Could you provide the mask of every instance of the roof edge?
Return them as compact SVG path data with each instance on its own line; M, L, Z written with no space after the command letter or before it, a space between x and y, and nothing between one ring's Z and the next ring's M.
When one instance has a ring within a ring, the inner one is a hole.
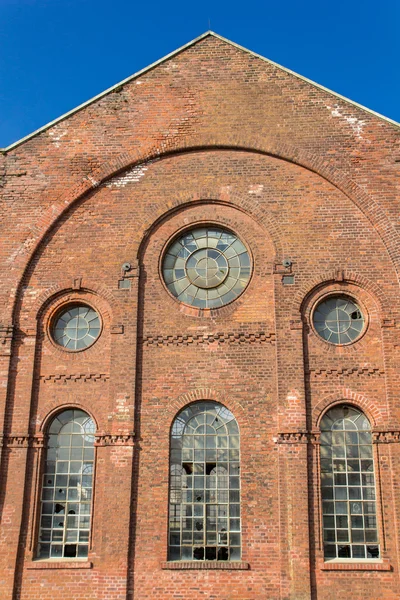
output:
M334 96L370 114L398 127L400 127L400 123L373 110L334 91L283 66L275 62L228 39L214 32L210 31L207 33L233 46L258 58L295 77L312 85L317 88Z
M210 30L209 30L175 50L119 82L74 108L6 147L0 149L0 153L7 153L25 142L36 136L100 99L111 93L120 87L151 70L191 46L197 43L208 36L212 36L270 64L283 71L327 93L393 125L400 127L400 123L350 99L323 86L261 55L238 44Z
M115 90L138 77L146 73L160 64L169 59L208 36L213 35L216 37L221 37L211 31L207 31L196 38L195 38L177 49L166 55L142 69L122 80L81 104L44 125L36 130L4 148L0 148L0 152L6 153L32 138L45 131L51 127L83 109L98 100L104 97Z

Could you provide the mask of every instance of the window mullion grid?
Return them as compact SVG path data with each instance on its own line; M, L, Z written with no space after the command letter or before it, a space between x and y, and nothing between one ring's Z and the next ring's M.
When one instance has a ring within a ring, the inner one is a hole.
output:
M329 480L323 477L324 470L321 472L322 492L324 519L324 552L326 558L349 558L356 559L379 558L379 546L377 533L376 512L376 483L374 475L371 435L369 428L365 426L365 422L360 425L357 421L362 416L361 412L356 419L353 415L350 419L345 416L339 429L326 429L326 441L322 443L321 449L330 444L332 457L333 492L335 527L334 538L331 531ZM329 450L323 453L324 458L330 456ZM346 533L344 533L344 519L347 519ZM332 544L335 544L336 551L332 554ZM324 459L325 470L327 458Z
M180 524L179 528L181 549L178 553L176 548L171 548L173 556L178 554L181 560L187 560L188 553L195 560L230 560L230 520L231 516L230 505L230 454L229 433L226 427L211 425L213 432L210 431L210 423L207 423L207 416L212 414L215 420L218 414L214 414L214 408L211 413L209 409L192 418L192 433L182 433L182 450L184 454L180 461L182 477L193 477L191 491L194 494L190 501L191 511L192 533L191 544L183 541L185 515L183 513L183 506L185 498L180 498ZM188 475L189 465L185 469L183 465L187 462L186 457L190 455L184 450L192 447L192 473ZM174 499L174 488L173 482L175 467L171 471L171 499ZM237 547L234 559L240 559L240 545L236 539L235 543ZM184 552L186 556L182 557L182 548L189 546L192 548L192 553ZM217 437L221 435L225 437L226 443L221 445ZM170 519L170 533L172 532L171 525L174 521L172 513ZM175 510L172 502L170 512ZM239 464L239 455L234 460ZM240 513L236 517L240 523ZM240 527L235 526L240 535ZM236 447L238 452L239 445L237 440ZM182 480L182 491L184 495L183 485L184 480ZM239 496L236 503L239 507ZM200 423L201 431L197 428ZM234 474L239 477L238 473Z
M86 557L88 548L90 525L91 492L93 485L93 454L91 446L91 439L87 439L83 427L81 431L71 431L61 434L51 434L46 459L46 466L42 486L41 535L39 558L59 558ZM48 527L42 525L46 522L44 507L45 502L51 506L51 513L47 518L51 520ZM75 419L77 415L74 410L75 416L70 422L72 430L77 422ZM48 473L50 463L54 463L54 474ZM54 476L52 486L48 487L50 476ZM80 529L89 531L80 538ZM84 464L88 467L89 471L85 473ZM49 501L49 489L53 490ZM89 522L81 523L81 519L87 521L89 517ZM71 478L77 480L71 483Z
M347 518L348 520L347 524L348 536L348 542L350 547L351 559L353 556L352 547L353 539L352 541L351 515L350 492L349 480L348 457L348 452L346 440L346 433L345 426L343 426L344 446L345 465L346 471L346 486L347 500L346 499L347 506Z

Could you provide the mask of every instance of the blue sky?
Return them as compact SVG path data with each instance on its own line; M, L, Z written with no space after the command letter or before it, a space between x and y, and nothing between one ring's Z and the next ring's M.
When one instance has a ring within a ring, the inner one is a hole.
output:
M312 0L251 1L222 0L154 2L130 0L0 0L0 147L5 147L179 47L209 29L396 121L400 121L400 38L399 34L400 4L399 0L354 0L327 2Z

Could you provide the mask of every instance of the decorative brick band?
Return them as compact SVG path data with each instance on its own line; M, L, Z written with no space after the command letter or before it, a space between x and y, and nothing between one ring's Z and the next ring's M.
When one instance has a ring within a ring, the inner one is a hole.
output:
M380 377L385 374L384 370L380 368L364 367L348 367L350 368L334 369L311 369L306 372L314 378L326 378L330 376L363 376L363 375Z
M146 336L142 338L143 345L166 346L176 345L180 346L204 344L211 344L215 342L221 344L226 343L230 344L275 343L275 334L262 332L237 332L235 333L220 333L204 335L190 335Z
M241 561L237 562L233 561L179 561L173 562L166 561L161 563L161 568L169 570L186 570L190 569L203 570L248 570L250 567L249 563Z
M100 434L95 436L95 446L99 447L112 446L133 446L135 441L135 436L134 432L129 434Z
M34 435L26 435L13 434L9 435L0 436L0 446L4 448L26 448L30 447L35 448L42 448L44 445L44 436L42 435L32 436Z
M273 441L278 444L296 444L319 443L319 432L296 431L298 432L284 432L278 433L277 437L273 437Z
M382 443L382 444L393 443L400 443L400 430L376 431L376 430L372 432L372 437L373 443L377 444Z
M277 434L277 436L273 437L273 441L278 444L305 444L310 443L315 444L319 444L320 432L318 431L311 432L305 431L294 431L292 432L282 432ZM384 443L382 444L393 443L400 443L400 430L374 430L372 433L372 442L375 444Z
M94 381L107 382L110 378L109 374L101 373L97 374L93 373L88 374L60 374L44 375L40 376L40 380L46 383L48 382L59 383L64 383L68 381L74 381L72 382L81 381Z

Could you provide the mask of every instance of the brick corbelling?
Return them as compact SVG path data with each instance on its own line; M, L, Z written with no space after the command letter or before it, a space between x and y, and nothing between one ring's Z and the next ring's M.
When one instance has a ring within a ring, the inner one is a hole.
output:
M398 443L400 442L400 429L396 430L385 430L373 429L372 435L373 443L379 444Z
M0 446L6 448L42 448L45 443L45 437L41 433L36 435L24 434L12 434L0 436Z
M320 444L320 431L287 431L278 433L273 439L274 443L279 444ZM400 429L392 430L384 430L374 429L372 432L372 440L374 444L379 444L400 443Z
M46 444L46 437L42 434L33 435L27 434L12 434L8 435L0 436L0 447L9 448L43 448ZM133 446L135 443L135 433L119 433L115 434L107 433L99 433L95 435L95 446L103 447L108 446Z
M178 346L210 344L217 342L219 344L234 344L275 343L275 334L262 332L232 332L230 333L200 334L196 335L183 334L162 336L163 335L153 335L145 336L142 340L143 345L148 346L167 346L174 345Z
M59 383L65 383L69 381L75 382L80 381L106 382L110 379L110 375L105 373L88 373L84 374L81 373L77 374L59 374L41 375L40 380L44 382Z
M104 433L100 433L95 435L95 446L101 447L110 446L135 446L135 433L129 433L125 434L121 433L116 434Z
M252 136L249 140L243 132L242 140L235 135L224 134L220 136L204 135L192 136L186 139L178 138L171 140L163 148L149 144L147 148L137 149L131 153L125 153L115 160L104 164L84 179L79 185L71 188L48 209L46 215L46 225L35 226L27 237L31 240L25 252L21 251L15 259L14 264L19 266L21 277L18 283L18 291L22 276L32 257L49 230L69 207L91 190L95 189L103 182L131 167L163 155L197 149L214 148L245 150L266 154L287 160L315 172L342 191L359 207L375 228L386 246L397 272L399 269L400 239L389 218L385 215L381 206L353 181L343 174L337 171L334 166L327 166L326 161L302 149L294 148L278 140L256 139ZM17 293L13 301L18 297Z
M313 443L311 444L319 443L319 432L297 431L290 431L288 432L282 432L273 437L273 441L277 444L304 444Z
M305 372L314 378L328 378L332 376L337 377L343 376L344 377L354 376L358 377L362 376L375 377L380 377L384 375L385 371L378 367L348 367L350 368L332 369L311 369Z

